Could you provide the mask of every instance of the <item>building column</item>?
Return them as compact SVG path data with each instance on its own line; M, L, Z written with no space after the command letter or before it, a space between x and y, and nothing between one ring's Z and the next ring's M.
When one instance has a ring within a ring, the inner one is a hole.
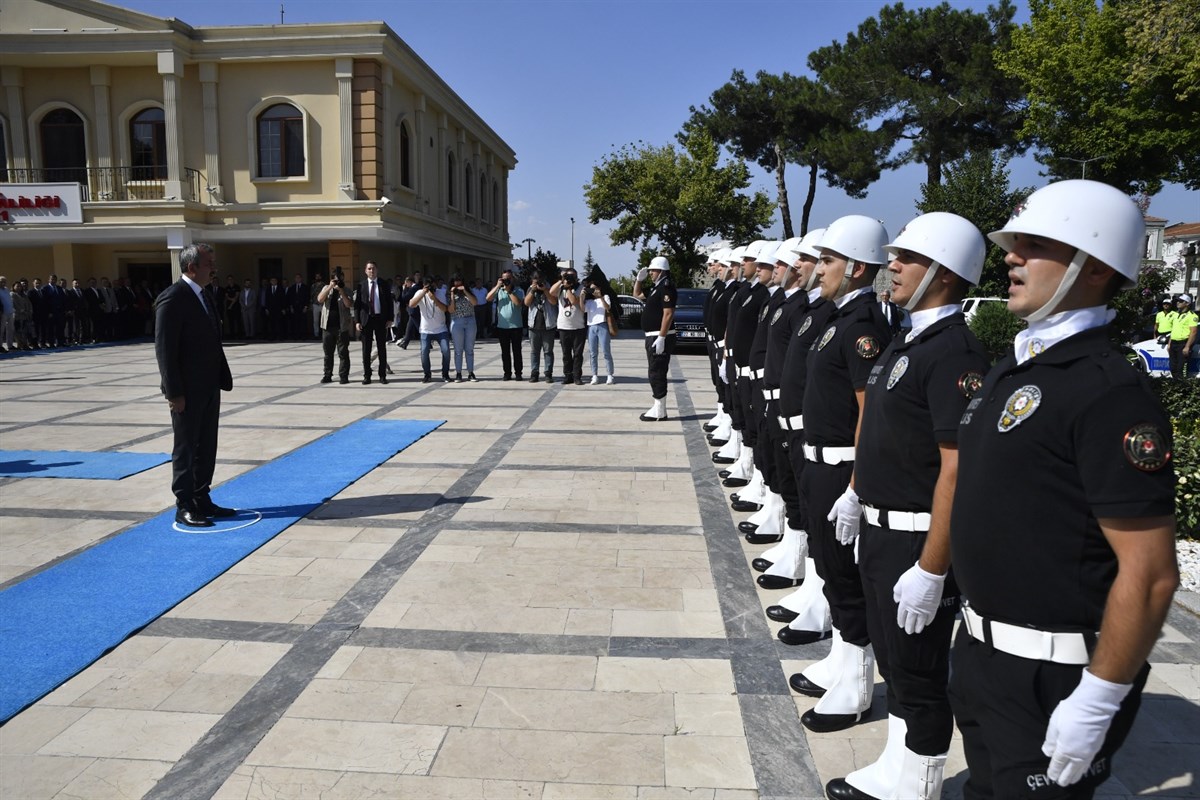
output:
M183 148L181 139L183 127L180 122L180 80L183 75L183 60L181 54L172 51L158 53L158 71L163 77L163 98L167 155L167 180L164 185L164 198L179 200L183 198L183 171L181 160Z
M9 132L12 149L11 162L14 169L26 170L32 167L29 161L26 133L28 122L25 115L23 104L23 68L15 66L0 67L0 82L5 88L10 116L9 121Z
M448 214L449 182L451 178L447 166L447 116L442 112L438 117L437 144L436 148L437 158L437 172L439 179L438 217L445 220Z
M95 127L96 134L95 161L96 166L102 168L111 168L114 164L112 134L110 92L111 78L109 66L91 66L90 71L91 83L93 87L96 122Z
M394 194L399 184L399 163L395 130L395 112L393 104L393 72L391 66L384 64L381 81L383 94L382 144L383 148L383 173L380 177L380 188L382 194Z
M198 198L202 201L206 199L211 204L221 204L225 202L222 185L220 166L220 137L218 91L218 63L200 63L199 70L203 99L205 165L206 169L204 185L202 189L208 198Z
M338 86L339 114L339 139L340 169L339 190L343 199L352 200L358 199L354 178L353 125L353 99L352 94L353 58L336 58L335 63L335 74Z
M426 174L428 167L429 149L426 145L425 123L426 99L424 94L417 94L414 109L414 136L412 158L412 167L415 172L415 187L419 210L429 213L429 198L427 189Z

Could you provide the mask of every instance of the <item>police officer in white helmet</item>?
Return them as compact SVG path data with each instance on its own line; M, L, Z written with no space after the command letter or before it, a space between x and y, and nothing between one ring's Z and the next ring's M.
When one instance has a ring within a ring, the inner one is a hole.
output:
M990 371L963 416L958 434L959 472L951 520L952 565L963 599L963 623L953 648L950 695L970 773L963 791L966 798L1030 796L1089 798L1110 773L1112 756L1129 732L1149 670L1147 658L1160 631L1178 580L1175 552L1174 490L1169 420L1145 381L1109 342L1106 327L1115 314L1106 307L1118 291L1135 283L1143 250L1144 223L1138 207L1118 189L1093 181L1069 180L1037 190L990 239L1008 252L1010 310L1030 325L1015 338L1014 350Z
M634 286L634 296L645 300L642 321L648 364L648 375L654 401L650 408L639 417L643 421L659 421L667 419L665 400L667 393L667 372L671 355L675 348L676 334L673 322L677 293L671 280L669 263L665 257L655 256L645 270L639 270ZM644 294L643 283L648 276L653 283L648 295Z

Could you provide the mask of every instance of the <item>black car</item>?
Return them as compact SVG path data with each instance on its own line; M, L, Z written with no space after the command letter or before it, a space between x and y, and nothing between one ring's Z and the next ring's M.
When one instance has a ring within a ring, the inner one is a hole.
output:
M706 333L703 322L703 306L708 291L703 289L687 288L679 289L674 318L674 325L676 332L676 349L706 350Z

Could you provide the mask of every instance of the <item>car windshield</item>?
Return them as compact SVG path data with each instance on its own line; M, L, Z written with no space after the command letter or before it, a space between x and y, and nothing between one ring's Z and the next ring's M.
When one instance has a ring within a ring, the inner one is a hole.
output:
M680 289L678 292L677 306L688 307L703 307L707 291L699 289Z

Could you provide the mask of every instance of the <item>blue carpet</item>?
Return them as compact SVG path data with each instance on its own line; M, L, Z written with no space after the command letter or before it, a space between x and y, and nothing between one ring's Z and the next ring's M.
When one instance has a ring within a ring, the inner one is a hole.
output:
M79 478L86 479L119 480L165 463L170 459L169 454L155 453L56 451L0 450L0 477L13 478Z
M217 520L216 528L175 531L173 509L0 592L0 723L61 684L128 637L198 590L288 527L388 459L441 425L442 421L396 421L362 420L226 483L214 490L213 499L221 505L248 510L231 519Z

